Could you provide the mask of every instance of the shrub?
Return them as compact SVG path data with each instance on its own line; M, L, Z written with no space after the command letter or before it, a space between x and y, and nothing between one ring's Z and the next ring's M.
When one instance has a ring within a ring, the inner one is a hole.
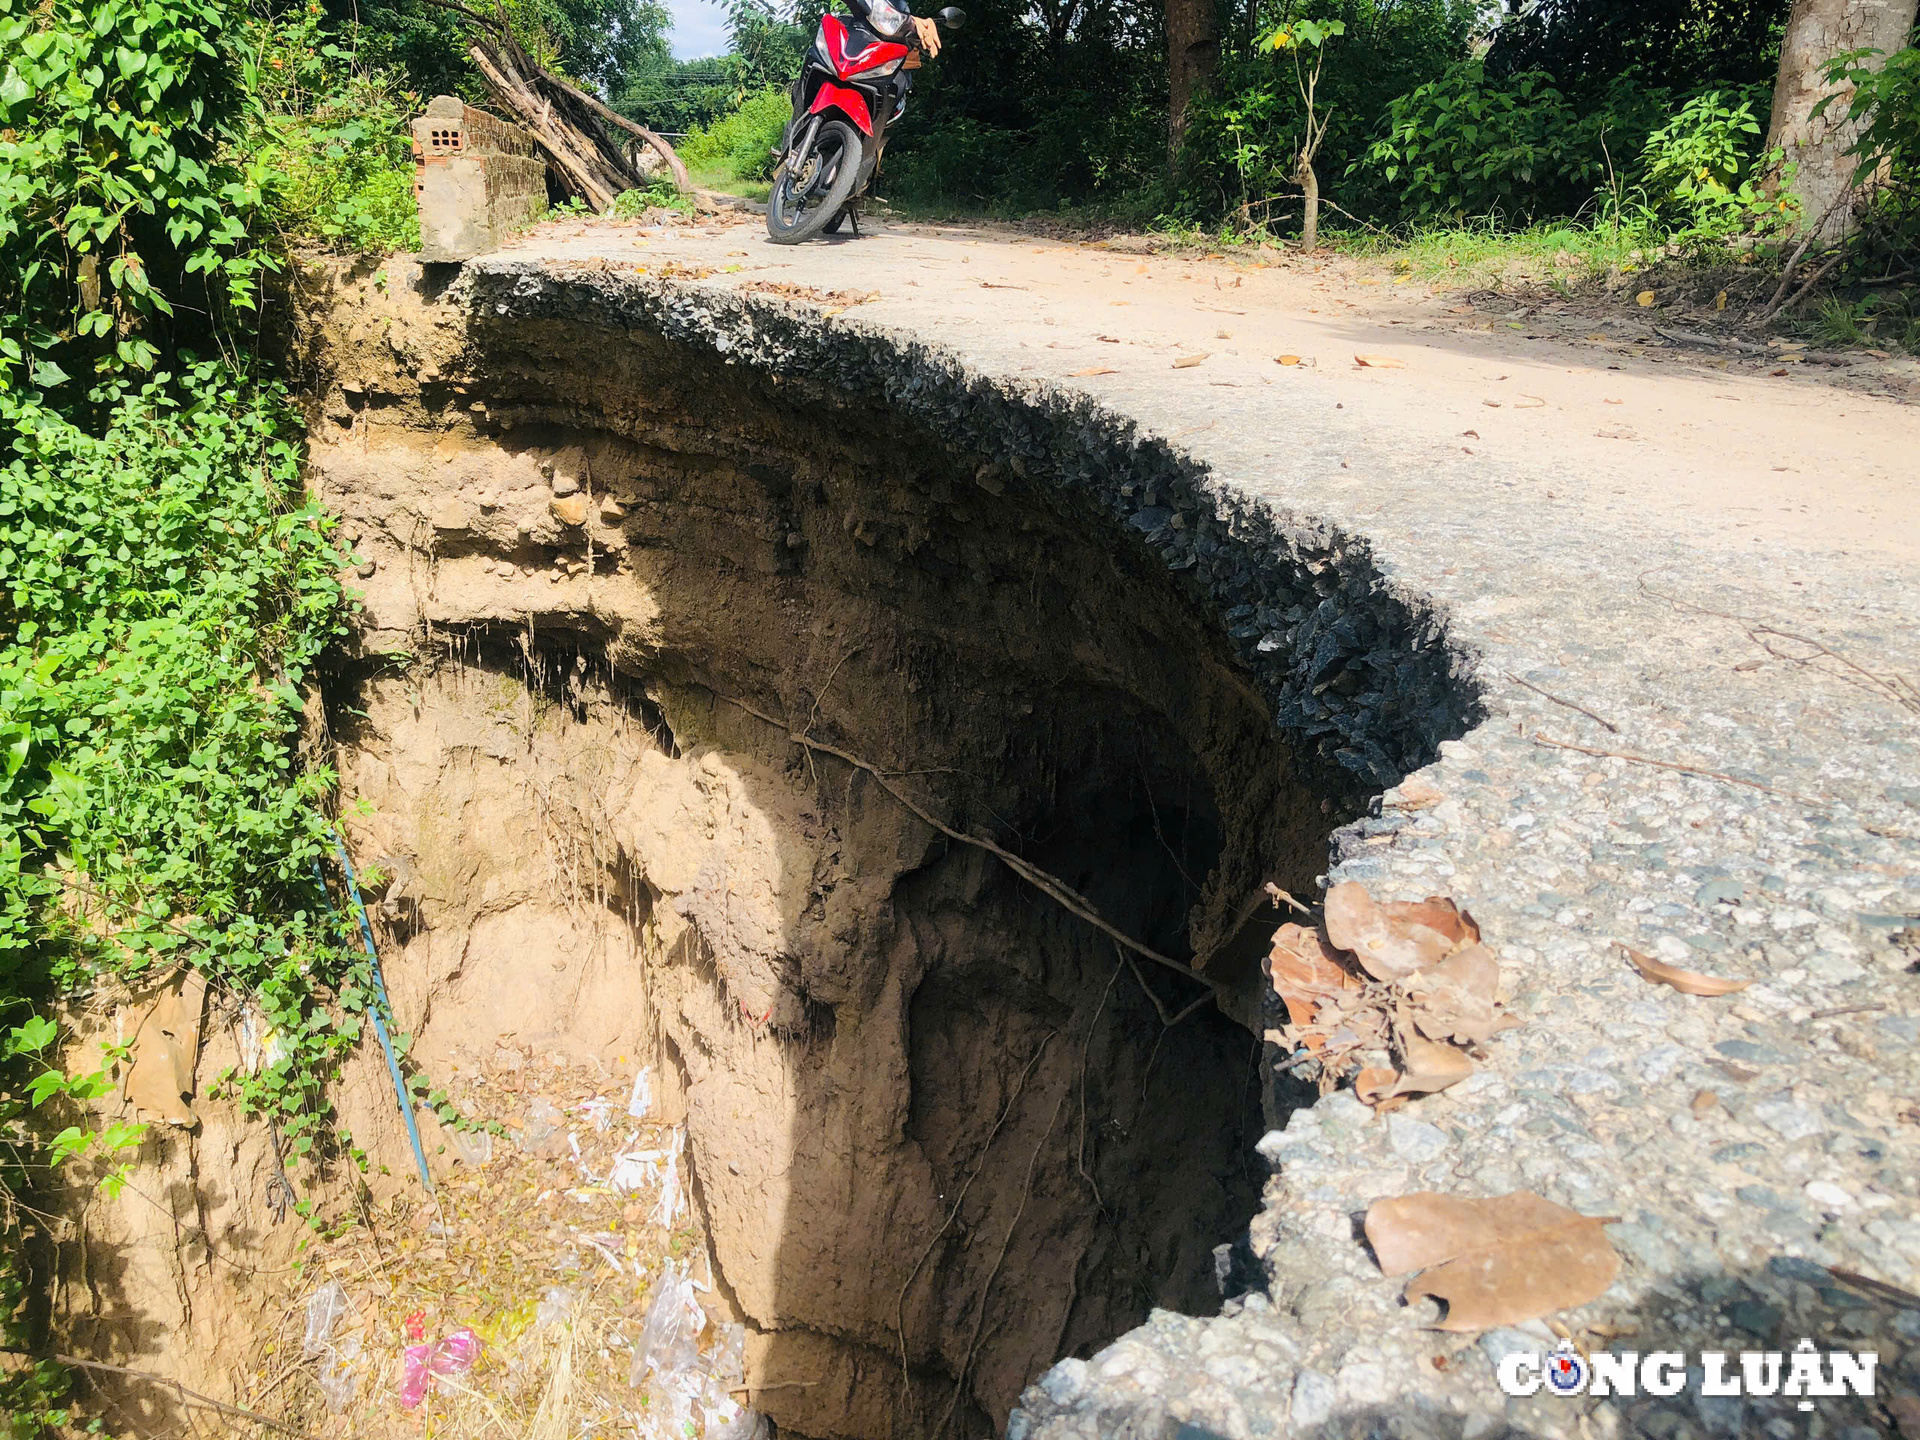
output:
M1859 242L1863 261L1883 262L1895 268L1911 270L1915 253L1920 250L1920 47L1909 47L1885 56L1876 51L1850 51L1831 62L1826 76L1830 83L1852 87L1845 118L1865 125L1849 152L1857 161L1856 179L1869 191ZM1845 91L1815 108L1817 116L1846 95Z
M693 129L678 148L684 162L691 167L708 170L718 169L737 180L764 180L770 176L775 162L772 153L779 145L791 112L791 101L785 89L766 89L750 95L731 113L706 126Z
M242 125L227 150L263 195L265 216L288 239L320 242L337 249L374 255L420 246L409 121L420 100L381 73L356 63L355 55L322 32L320 6L310 0L303 8L247 17L232 38L247 99Z
M1499 83L1489 79L1478 59L1451 66L1446 74L1391 102L1385 135L1368 148L1363 163L1397 186L1402 209L1420 218L1498 215L1517 221L1548 213L1570 213L1604 174L1604 159L1591 128L1543 71L1524 72Z
M630 189L617 196L609 208L609 214L615 219L639 219L651 210L670 210L686 215L694 215L697 207L692 197L679 192L670 179L656 179L645 189Z
M1639 156L1637 182L1652 218L1672 229L1679 239L1712 238L1746 231L1771 203L1757 190L1753 181L1755 142L1762 130L1754 114L1754 101L1711 89L1690 99L1647 137Z

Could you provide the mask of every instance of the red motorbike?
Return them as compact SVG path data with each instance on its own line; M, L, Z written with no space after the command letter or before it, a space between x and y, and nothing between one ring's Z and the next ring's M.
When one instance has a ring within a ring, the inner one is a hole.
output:
M910 70L917 67L917 38L912 17L888 0L849 0L850 19L829 12L822 17L802 73L790 89L794 110L785 132L767 206L767 231L774 243L793 244L836 231L847 221L858 234L858 201L867 194L879 165L888 127L904 113ZM951 6L938 12L938 23L950 31L965 23L964 12Z

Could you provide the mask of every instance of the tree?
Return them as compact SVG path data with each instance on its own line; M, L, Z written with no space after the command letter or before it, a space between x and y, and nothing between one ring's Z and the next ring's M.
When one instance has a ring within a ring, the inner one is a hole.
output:
M1854 87L1850 82L1829 80L1829 66L1840 55L1865 49L1889 54L1904 47L1916 17L1916 0L1794 0L1781 50L1767 148L1781 151L1783 160L1775 180L1799 201L1802 228L1814 227L1813 240L1823 244L1847 235L1858 221L1852 199L1857 159L1846 153L1870 122L1870 116L1854 114L1847 102Z
M1296 160L1295 180L1303 191L1302 251L1310 253L1317 247L1317 217L1319 202L1319 185L1313 162L1325 135L1332 111L1316 109L1316 93L1328 39L1345 33L1345 23L1338 19L1317 21L1302 19L1283 24L1260 38L1259 45L1269 51L1285 50L1292 59L1297 86L1305 111L1304 127ZM1301 53L1309 49L1314 53L1310 68L1302 68Z
M1165 15L1169 71L1168 141L1170 158L1177 156L1184 137L1190 102L1208 89L1219 67L1221 45L1214 0L1166 0Z

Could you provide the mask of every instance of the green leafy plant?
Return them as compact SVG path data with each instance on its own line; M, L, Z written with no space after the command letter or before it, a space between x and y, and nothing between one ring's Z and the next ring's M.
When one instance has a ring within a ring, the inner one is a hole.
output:
M729 180L760 181L770 177L774 163L773 151L778 147L791 112L791 101L785 90L769 88L747 95L731 113L690 133L678 148L683 160L692 168L715 172Z
M1890 54L1860 49L1839 55L1829 64L1825 78L1839 90L1816 105L1813 114L1819 118L1844 98L1847 121L1861 128L1848 153L1856 160L1855 183L1864 193L1862 224L1855 243L1857 271L1865 272L1877 262L1891 268L1912 271L1914 254L1920 251L1920 47L1910 46Z
M669 179L655 179L649 188L628 190L616 197L608 213L615 219L638 219L649 211L667 211L690 216L696 212L696 203L693 196L682 194Z
M224 154L245 173L249 186L263 197L265 215L284 237L367 254L419 248L409 121L421 99L369 65L325 30L321 5L310 0L300 7L247 15L227 41L237 58L245 104Z
M1296 155L1294 180L1302 187L1304 202L1301 248L1308 253L1316 249L1318 236L1319 182L1312 162L1324 139L1331 114L1318 111L1316 97L1327 40L1345 34L1345 22L1338 19L1321 20L1299 19L1278 26L1261 37L1259 47L1269 52L1282 51L1291 57L1298 91L1304 107L1304 125ZM1312 52L1311 64L1303 67L1302 54Z
M1747 231L1779 212L1778 204L1762 193L1756 183L1755 142L1762 130L1754 112L1754 98L1735 98L1717 89L1694 96L1646 139L1639 157L1639 184L1652 219L1667 226L1680 240L1715 239Z
M1545 210L1564 209L1564 195L1589 192L1605 167L1592 129L1544 72L1526 72L1498 82L1487 76L1480 60L1470 60L1390 103L1386 133L1369 148L1363 162L1400 187L1400 203L1412 215L1428 218L1501 214L1516 220Z
M178 300L250 309L256 302L261 274L276 267L273 257L248 244L246 222L260 198L240 173L216 159L217 141L238 100L230 61L218 42L232 14L217 0L0 0L0 381L6 387L20 371L34 388L55 388L80 368L149 369L158 357Z

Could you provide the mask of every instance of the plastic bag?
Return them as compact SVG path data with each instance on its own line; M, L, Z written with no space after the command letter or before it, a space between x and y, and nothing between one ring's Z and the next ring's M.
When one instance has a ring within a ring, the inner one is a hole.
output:
M315 1378L331 1414L340 1414L352 1403L357 1382L350 1366L360 1353L360 1341L356 1335L336 1347L332 1335L340 1320L351 1312L353 1307L343 1285L336 1279L319 1288L307 1301L302 1355L308 1359L326 1359Z
M535 1099L529 1107L526 1124L514 1137L523 1151L536 1152L556 1135L564 1121L562 1113L551 1100L543 1096Z
M660 1199L650 1219L651 1224L670 1230L684 1207L684 1201L679 1174L678 1162L685 1140L684 1131L676 1127L661 1166L662 1174Z
M771 1431L767 1417L750 1407L740 1408L730 1421L724 1417L711 1415L706 1433L707 1440L765 1440Z
M644 1119L652 1108L653 1101L651 1079L651 1067L642 1067L636 1076L629 1100L628 1113L631 1118Z
M470 1327L462 1327L433 1344L408 1345L403 1351L403 1372L398 1394L403 1409L416 1408L424 1397L432 1376L460 1374L471 1368L481 1349L481 1341Z
M319 1288L307 1301L303 1349L304 1356L310 1359L333 1353L332 1333L339 1320L353 1308L342 1283L334 1280Z
M675 1382L700 1364L696 1338L706 1323L684 1265L669 1261L655 1287L640 1336L635 1344L629 1385L638 1388L653 1374L656 1384L677 1398L688 1388Z
M338 1346L316 1376L316 1382L330 1414L341 1415L352 1405L357 1391L357 1377L351 1367L361 1354L361 1342L358 1335L349 1337Z
M534 1327L537 1332L565 1322L571 1317L575 1302L574 1292L569 1289L554 1287L547 1290L536 1308L534 1316Z

